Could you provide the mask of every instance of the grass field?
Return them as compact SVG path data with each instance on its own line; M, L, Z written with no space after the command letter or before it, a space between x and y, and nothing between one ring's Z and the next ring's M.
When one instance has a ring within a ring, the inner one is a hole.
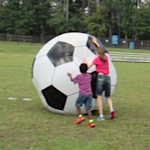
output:
M86 129L87 121L84 122L80 125L74 124L76 117L72 116L62 115L53 113L47 110L42 103L31 81L31 69L33 60L36 54L43 45L38 44L32 45L28 44L4 43L0 43L0 150L111 150L150 150L150 93L150 63L136 63L114 62L115 67L117 71L118 79L116 90L112 98L116 112L116 120L109 120L109 111L107 105L104 106L104 111L106 120L102 122L95 121L97 126L91 129ZM119 51L148 52L150 51L139 50L117 49L108 48L109 51ZM16 97L18 100L8 100L9 97ZM31 98L31 101L24 101L23 98ZM94 118L97 118L97 112L94 112Z

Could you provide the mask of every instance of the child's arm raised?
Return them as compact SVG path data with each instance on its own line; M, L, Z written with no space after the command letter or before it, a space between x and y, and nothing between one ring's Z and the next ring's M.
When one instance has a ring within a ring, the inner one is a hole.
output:
M71 73L67 73L67 74L70 78L71 81L73 81L72 74Z
M88 69L92 67L94 64L92 63L88 64L87 60L85 59L84 58L83 63L87 64L88 68Z
M101 47L99 43L97 41L96 37L94 37L93 36L92 41L96 46L97 47Z

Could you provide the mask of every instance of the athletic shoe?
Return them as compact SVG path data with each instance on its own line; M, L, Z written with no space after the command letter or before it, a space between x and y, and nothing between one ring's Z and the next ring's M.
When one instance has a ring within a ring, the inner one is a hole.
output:
M80 117L80 119L79 117L75 123L78 124L85 120L85 118L84 117Z
M89 123L87 126L87 128L91 128L96 126L96 124L94 123Z
M113 111L110 113L111 115L110 119L114 119L115 117L115 112Z
M105 119L103 115L102 117L98 117L97 120L100 121L104 121Z

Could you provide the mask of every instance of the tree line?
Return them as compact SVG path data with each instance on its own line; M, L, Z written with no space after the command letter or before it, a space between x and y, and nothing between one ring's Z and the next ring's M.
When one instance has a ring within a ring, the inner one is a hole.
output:
M94 35L98 37L110 37L115 34L122 38L131 38L145 40L150 40L150 2L142 3L141 0L0 0L0 33L7 33L25 35L36 35L40 36L49 35L58 35L62 33L75 31L88 33Z

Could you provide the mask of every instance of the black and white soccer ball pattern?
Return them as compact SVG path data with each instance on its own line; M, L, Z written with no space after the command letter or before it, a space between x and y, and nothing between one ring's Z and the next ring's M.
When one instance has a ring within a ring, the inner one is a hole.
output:
M80 73L79 70L79 66L83 61L83 59L87 59L90 63L96 57L95 52L95 45L91 42L92 36L85 33L74 32L72 33L66 33L58 36L54 38L45 44L38 53L35 58L33 63L32 70L32 79L33 83L36 88L39 95L45 107L49 110L56 113L65 114L78 115L75 107L75 103L79 93L79 89L78 85L71 82L66 73L71 72L73 77ZM109 63L111 79L111 96L114 92L117 81L117 76L115 68L106 49L105 50L109 58ZM95 98L93 98L92 105L92 110L97 110L97 106ZM96 71L94 66L87 71L90 72ZM86 113L84 106L82 106L81 109L83 113ZM97 41L101 44L105 48L99 40Z

